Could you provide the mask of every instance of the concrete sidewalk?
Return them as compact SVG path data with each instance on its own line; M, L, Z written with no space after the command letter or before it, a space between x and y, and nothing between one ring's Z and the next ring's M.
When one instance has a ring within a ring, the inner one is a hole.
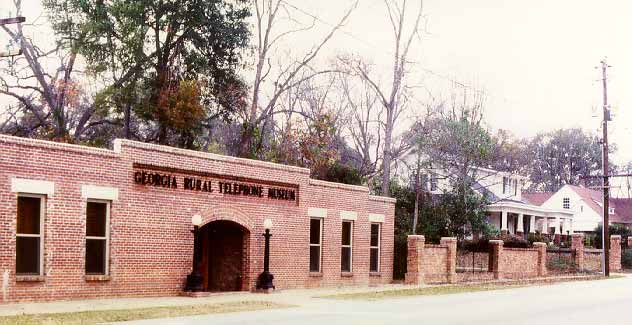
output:
M266 301L292 305L306 305L322 303L322 299L314 298L320 296L347 293L370 292L414 288L414 286L406 286L402 284L392 284L376 287L351 287L331 288L297 289L279 290L270 294L246 292L237 292L215 293L208 296L195 298L180 296L134 298L122 298L75 300L47 302L0 304L0 316L6 316L28 314L75 312L86 311L144 308L152 307L173 306L246 301Z

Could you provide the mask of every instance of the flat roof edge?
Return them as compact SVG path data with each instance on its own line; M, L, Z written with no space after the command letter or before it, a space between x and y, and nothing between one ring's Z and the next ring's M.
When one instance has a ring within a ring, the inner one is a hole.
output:
M160 152L178 155L224 162L230 163L234 163L256 167L260 167L285 171L309 175L311 171L307 168L298 167L250 159L221 155L212 153L179 148L162 145L141 142L124 139L114 139L114 152L121 153L122 151L122 147L128 147L140 149Z
M369 200L384 202L391 203L395 203L398 201L394 198L381 196L373 195L369 195Z
M121 157L117 152L112 150L87 146L85 145L71 144L46 140L34 139L8 135L4 134L0 134L0 143L4 143L43 148L89 154L113 157Z
M310 185L327 187L355 191L365 192L369 192L369 191L368 187L347 184L341 183L332 182L320 180L310 178L309 183Z

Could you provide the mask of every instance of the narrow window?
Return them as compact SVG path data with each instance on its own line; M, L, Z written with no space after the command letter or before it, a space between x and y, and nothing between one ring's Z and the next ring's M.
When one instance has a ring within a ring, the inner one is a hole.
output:
M566 209L570 209L570 198L566 197L564 198L563 199L563 208Z
M434 173L431 177L430 182L430 191L433 191L431 192L437 191L438 187L438 179L436 175Z
M322 219L318 218L311 218L310 221L310 272L321 272L322 238L322 231L323 223Z
M108 260L109 254L108 250L109 234L109 216L110 204L105 202L97 201L88 201L86 215L86 241L85 264L85 273L92 275L106 275L108 270Z
M352 272L352 248L353 226L353 221L342 221L342 232L341 255L341 272Z
M503 194L504 194L508 193L507 192L509 180L508 177L503 177L503 190L502 188Z
M516 180L512 181L514 182L514 195L517 195L518 183L518 181Z
M370 236L370 272L379 272L380 266L380 223L372 223L370 230L371 231Z
M33 196L26 195L18 197L17 211L16 252L16 274L21 275L43 275L43 245L44 205L44 198L40 196Z

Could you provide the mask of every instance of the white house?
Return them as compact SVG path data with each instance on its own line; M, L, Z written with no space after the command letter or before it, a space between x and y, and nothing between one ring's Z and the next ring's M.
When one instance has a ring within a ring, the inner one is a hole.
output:
M485 168L476 167L472 172L474 181L474 190L486 196L491 202L487 207L489 223L496 226L501 232L513 234L525 234L537 232L561 235L573 232L573 211L555 206L543 206L532 203L523 197L522 189L527 179L526 177L510 173L497 171ZM452 175L443 168L428 168L421 174L421 187L432 194L438 195L446 191L450 190ZM409 163L403 166L410 166Z
M596 227L602 223L603 217L603 195L601 191L580 186L566 185L554 193L525 193L525 197L531 204L550 209L561 209L573 213L573 230L579 232L590 232L594 231ZM631 218L630 199L609 199L609 210L610 224L624 224L628 225L632 222Z

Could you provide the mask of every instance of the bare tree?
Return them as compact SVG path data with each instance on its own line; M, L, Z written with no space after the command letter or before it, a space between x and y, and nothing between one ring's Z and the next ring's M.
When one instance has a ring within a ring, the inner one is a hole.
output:
M105 118L95 119L94 109L91 96L84 92L81 85L73 80L73 75L77 73L76 66L77 53L76 48L65 48L58 42L52 49L44 50L32 42L31 38L25 35L23 25L28 26L32 24L17 24L15 28L7 26L1 26L2 30L10 37L11 41L19 45L23 54L2 68L0 72L0 93L14 98L19 104L9 107L6 119L3 124L3 131L26 136L39 136L57 140L74 142L79 141L88 129L106 124L115 123ZM21 0L12 0L18 16L21 12Z
M254 81L252 85L252 96L249 111L243 116L244 124L240 142L240 156L249 156L260 147L261 141L254 143L255 134L258 128L275 114L275 108L282 95L290 89L318 75L333 72L329 70L315 70L309 65L333 36L347 21L350 15L357 5L357 1L347 10L339 21L329 31L323 39L303 55L300 59L288 64L285 58L283 63L274 74L271 62L273 53L278 43L294 34L312 29L316 22L316 16L310 25L302 25L298 28L275 33L275 23L279 20L285 19L297 22L290 15L290 8L298 9L283 0L254 0L256 16L255 30L256 44L256 63ZM265 83L270 83L271 93L264 100L262 93Z
M375 76L371 74L368 65L358 61L354 67L361 77L371 85L385 111L382 163L382 195L390 196L389 186L391 174L391 164L394 156L393 133L397 121L405 107L406 97L404 82L408 72L407 67L410 62L408 58L410 49L415 39L419 39L419 33L423 4L420 0L419 7L410 30L406 36L407 21L406 23L407 12L410 8L407 0L397 1L384 0L394 37L393 50L393 62L392 79L390 83L390 89L381 85Z

